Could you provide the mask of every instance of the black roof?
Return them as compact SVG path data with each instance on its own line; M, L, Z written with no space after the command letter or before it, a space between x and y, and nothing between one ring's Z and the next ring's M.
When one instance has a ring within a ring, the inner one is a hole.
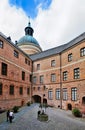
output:
M59 54L66 50L67 49L75 45L84 40L85 40L85 31L84 33L80 35L71 41L66 44L64 44L54 48L46 50L47 51L43 51L39 53L34 54L29 56L33 61L41 59L47 57L57 54Z

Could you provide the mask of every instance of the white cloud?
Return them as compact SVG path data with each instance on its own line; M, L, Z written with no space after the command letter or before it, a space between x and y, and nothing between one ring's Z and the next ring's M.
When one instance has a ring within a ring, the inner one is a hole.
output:
M38 40L41 44L44 49L45 49L57 46L58 45L63 44L71 40L85 31L85 0L53 0L51 5L48 10L42 10L39 6L39 9L37 17L35 20L35 30L36 34L35 34Z
M32 22L32 26L34 29L34 36L38 41L43 49L45 50L65 43L71 40L85 31L85 0L52 0L52 4L50 6L47 10L43 10L42 7L43 6L38 6L38 14L36 18L31 20ZM0 31L4 33L7 36L12 36L13 41L17 40L22 36L24 35L24 28L27 26L28 18L25 13L21 8L17 8L14 6L11 7L8 3L8 0L0 0Z

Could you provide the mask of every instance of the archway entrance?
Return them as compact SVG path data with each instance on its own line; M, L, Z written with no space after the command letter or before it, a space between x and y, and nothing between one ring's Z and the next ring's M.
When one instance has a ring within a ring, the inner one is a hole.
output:
M41 103L41 97L39 95L35 95L32 97L34 102L39 103Z
M72 105L70 103L68 105L67 104L68 110L72 110Z
M47 104L47 99L44 98L43 101L43 103Z

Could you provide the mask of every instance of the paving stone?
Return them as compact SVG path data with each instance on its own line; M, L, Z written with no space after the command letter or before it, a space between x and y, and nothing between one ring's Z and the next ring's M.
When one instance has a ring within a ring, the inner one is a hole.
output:
M73 116L72 115L71 111L67 111L59 109L54 108L50 108L50 107L46 109L46 112L49 116L49 121L45 122L41 122L38 120L37 119L37 112L39 108L39 105L37 104L32 104L32 105L28 107L28 106L23 107L16 115L15 113L15 118L13 119L13 123L6 122L6 117L5 119L0 125L0 130L85 130L85 120L83 120L80 118L76 118Z

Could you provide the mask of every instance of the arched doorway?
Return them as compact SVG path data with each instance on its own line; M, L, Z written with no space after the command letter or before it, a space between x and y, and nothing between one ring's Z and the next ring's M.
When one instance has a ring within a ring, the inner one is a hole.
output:
M23 99L21 102L21 106L22 106L26 103L25 102Z
M68 110L72 110L72 105L69 103L67 106Z
M43 103L47 104L47 99L44 98L43 101Z
M41 97L39 95L35 95L32 97L34 102L39 103L41 103Z

